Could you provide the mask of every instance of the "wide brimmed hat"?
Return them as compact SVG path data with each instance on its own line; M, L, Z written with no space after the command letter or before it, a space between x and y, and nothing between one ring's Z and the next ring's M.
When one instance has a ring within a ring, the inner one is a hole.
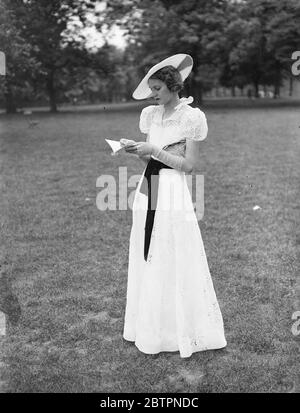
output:
M139 84L131 96L135 99L138 100L149 98L151 96L152 92L148 85L148 81L151 76L156 72L162 68L169 65L175 67L179 72L183 82L187 78L191 71L193 66L193 60L191 56L187 54L176 54L165 59L160 62L152 67L145 76Z

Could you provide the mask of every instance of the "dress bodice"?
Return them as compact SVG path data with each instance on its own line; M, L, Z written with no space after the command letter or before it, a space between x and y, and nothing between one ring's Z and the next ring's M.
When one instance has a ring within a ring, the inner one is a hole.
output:
M151 105L144 108L141 113L139 126L142 133L147 133L147 140L160 148L173 143L181 141L184 139L190 139L199 141L205 139L208 131L206 117L204 113L198 108L193 108L188 105L194 101L193 97L180 98L180 103L176 106L174 111L170 116L163 120L164 110L164 105Z

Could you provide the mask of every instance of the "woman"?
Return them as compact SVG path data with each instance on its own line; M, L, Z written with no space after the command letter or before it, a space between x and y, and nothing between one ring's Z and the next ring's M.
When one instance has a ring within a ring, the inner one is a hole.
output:
M130 238L127 295L124 331L123 336L126 340L134 342L140 351L147 354L156 354L163 351L179 351L181 357L190 357L194 352L226 347L222 317L212 282L200 231L194 209L185 174L193 172L199 151L199 141L205 139L207 132L206 116L200 109L189 106L193 98L179 98L178 92L183 89L183 82L191 71L193 63L191 56L184 54L179 54L170 57L152 67L133 93L134 99L154 98L159 104L145 107L141 113L139 126L142 133L148 134L145 142L126 145L125 151L136 154L148 164L138 184L133 204L133 221ZM173 151L165 150L174 147Z

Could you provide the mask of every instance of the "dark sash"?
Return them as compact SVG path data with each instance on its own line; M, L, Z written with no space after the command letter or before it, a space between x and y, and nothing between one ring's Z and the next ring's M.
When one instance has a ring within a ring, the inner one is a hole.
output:
M142 183L140 188L140 192L148 196L148 203L147 214L145 224L144 252L144 258L147 262L148 253L150 245L151 237L155 214L157 204L158 188L159 172L161 168L174 169L161 162L152 158L151 158L148 163L144 174Z

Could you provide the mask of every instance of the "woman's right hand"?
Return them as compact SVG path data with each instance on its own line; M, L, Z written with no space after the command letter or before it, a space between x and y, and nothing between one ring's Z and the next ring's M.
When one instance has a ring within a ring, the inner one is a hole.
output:
M128 144L124 145L124 150L129 153L137 154L136 151L136 144L130 143L132 144Z
M135 151L135 146L136 142L134 140L130 140L122 138L123 139L120 139L121 146L123 147L126 152L130 153L134 153Z

